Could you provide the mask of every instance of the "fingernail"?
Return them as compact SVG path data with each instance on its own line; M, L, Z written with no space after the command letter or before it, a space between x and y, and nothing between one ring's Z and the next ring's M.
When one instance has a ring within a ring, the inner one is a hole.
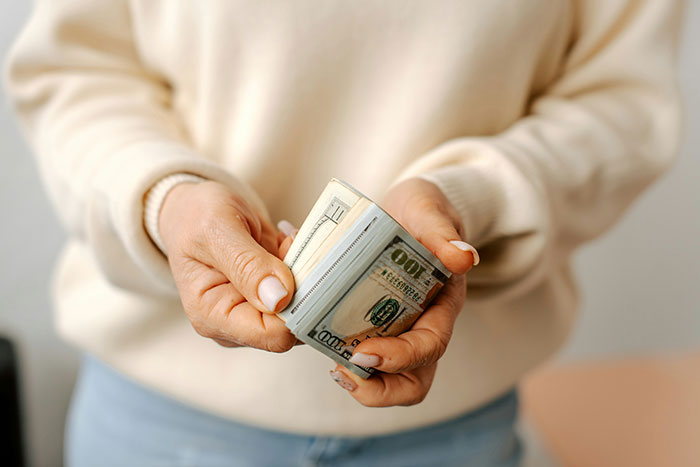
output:
M457 240L454 240L449 242L459 249L463 251L468 251L472 253L473 257L473 266L477 266L480 261L479 255L476 249L471 245L465 242Z
M330 371L330 375L333 380L340 386L350 392L354 391L357 387L356 383L349 378L342 372L338 370Z
M293 231L297 230L291 223L285 220L281 220L277 225L278 229L283 232L286 236L288 236L292 235Z
M281 282L276 276L270 275L261 280L258 286L257 292L259 298L263 304L270 312L274 312L279 302L287 295L287 291Z
M290 236L292 240L294 240L299 230L300 229L295 229L288 235Z
M351 356L352 357L348 360L352 363L362 367L371 368L375 367L381 364L382 360L379 356L371 354L367 354L358 352Z

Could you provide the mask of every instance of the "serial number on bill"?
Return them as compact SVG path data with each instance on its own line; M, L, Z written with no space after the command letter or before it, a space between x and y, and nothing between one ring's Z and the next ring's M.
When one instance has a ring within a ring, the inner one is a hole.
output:
M404 294L406 298L410 298L417 303L421 303L422 294L409 284L403 280L400 276L398 276L389 269L384 269L381 274L385 278L388 283L397 289Z

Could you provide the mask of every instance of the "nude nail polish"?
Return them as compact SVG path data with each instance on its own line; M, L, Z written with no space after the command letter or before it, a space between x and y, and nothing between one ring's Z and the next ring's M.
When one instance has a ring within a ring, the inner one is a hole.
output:
M457 240L454 240L449 242L459 249L463 251L468 251L472 253L473 257L473 266L477 266L479 264L480 260L478 252L475 247L465 242Z
M337 370L332 370L334 371L330 371L330 375L333 380L340 386L350 392L354 391L357 387L357 384L348 377L341 371Z
M278 222L277 226L278 228L284 235L289 236L296 230L297 230L291 223L285 220L282 220Z
M288 293L279 279L275 275L270 275L261 280L258 286L257 292L259 298L268 311L274 312L278 304Z
M377 355L357 352L349 359L350 362L359 366L367 368L372 368L378 366L382 361L381 357Z

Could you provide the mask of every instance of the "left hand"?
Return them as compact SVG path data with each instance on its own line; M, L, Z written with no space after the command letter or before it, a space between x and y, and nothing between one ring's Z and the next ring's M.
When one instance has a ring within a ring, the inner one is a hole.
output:
M432 252L453 274L429 308L425 311L408 331L396 337L379 337L366 340L357 347L353 355L355 362L363 366L370 366L380 371L365 381L339 364L331 374L332 378L364 406L379 407L417 404L425 398L431 386L439 358L443 355L450 340L454 324L466 298L466 280L465 275L478 260L478 256L462 240L464 234L459 214L437 186L425 180L414 178L403 181L392 188L387 195L382 206L391 215L410 233Z

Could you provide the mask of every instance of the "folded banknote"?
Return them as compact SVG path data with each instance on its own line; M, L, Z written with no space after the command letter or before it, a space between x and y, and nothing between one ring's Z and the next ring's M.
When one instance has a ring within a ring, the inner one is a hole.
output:
M368 377L376 370L355 365L348 361L357 345L368 338L397 335L409 329L449 278L450 272L439 260L375 203L344 182L333 178L317 201L298 232L284 260L294 275L298 287L292 301L279 315L297 338L364 378Z

